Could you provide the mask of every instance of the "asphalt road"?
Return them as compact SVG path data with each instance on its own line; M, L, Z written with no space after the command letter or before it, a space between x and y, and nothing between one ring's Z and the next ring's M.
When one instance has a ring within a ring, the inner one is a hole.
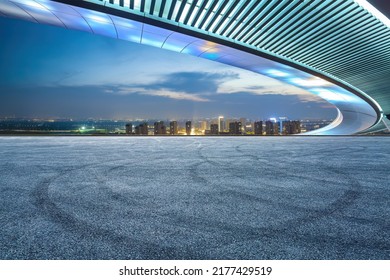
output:
M385 259L390 260L390 137L0 137L0 259Z

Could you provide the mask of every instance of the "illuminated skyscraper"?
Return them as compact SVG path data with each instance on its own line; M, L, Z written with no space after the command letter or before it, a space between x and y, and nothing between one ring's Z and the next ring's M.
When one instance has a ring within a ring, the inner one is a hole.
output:
M257 135L263 135L263 123L262 121L258 121L254 123L254 134Z
M267 121L266 122L266 135L279 135L279 127L277 122L274 122L269 120Z
M210 134L213 135L218 135L219 133L219 129L218 124L211 124L210 127Z
M283 123L283 128L282 130L284 135L298 134L301 133L301 125L300 121L286 121L284 122Z
M287 122L288 122L288 118L286 117L279 117L279 131L280 135L284 135L286 134L285 129L284 123Z
M234 120L230 119L225 119L222 123L223 126L222 129L223 132L229 132L230 124L232 122L234 122Z
M242 125L241 122L233 121L235 122L230 122L229 125L229 134L234 135L240 135L242 134L242 130L241 129Z
M200 124L200 128L203 132L204 131L208 129L208 126L207 121L201 121Z
M126 129L126 134L133 134L133 127L132 123L127 123L125 127Z
M170 135L177 135L178 133L177 121L171 121L170 124Z
M159 121L161 122L155 122L154 125L154 135L166 135L166 126L165 126L163 121Z
M191 121L187 121L186 124L186 135L191 135L191 131L192 127Z
M218 119L218 128L219 130L217 131L222 132L224 131L224 118L223 116L219 116Z
M145 121L145 123L139 124L139 125L135 127L135 134L140 135L148 135L148 125Z
M241 130L244 135L246 131L246 125L247 119L245 118L240 118L241 126Z

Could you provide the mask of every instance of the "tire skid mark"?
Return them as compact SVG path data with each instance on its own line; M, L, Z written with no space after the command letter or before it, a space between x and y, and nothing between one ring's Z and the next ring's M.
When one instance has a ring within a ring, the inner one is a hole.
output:
M289 240L293 243L297 240L306 242L313 245L321 243L325 244L332 243L339 247L348 246L358 248L389 250L389 243L375 240L366 240L338 238L320 234L306 234L302 236L299 232L299 227L332 216L342 217L343 210L354 205L361 196L363 188L357 180L345 172L332 166L322 165L324 172L336 174L350 182L345 192L333 202L323 209L319 210L303 209L310 211L307 215L297 219L290 220L277 226L265 227L255 227L227 224L223 222L211 221L197 217L188 219L181 216L169 218L167 224L175 225L189 229L194 226L202 226L208 232L222 231L221 238L217 246L205 246L205 251L237 243L238 238L241 242L249 241L257 241L263 238L272 238L277 237ZM90 166L95 166L99 164L90 164L79 167L62 171L56 176L43 180L35 194L37 204L41 206L41 209L55 221L59 221L65 228L84 236L85 232L89 232L88 238L100 238L113 237L111 242L115 246L127 246L135 244L133 248L140 251L143 257L152 259L163 254L162 258L173 259L181 258L192 259L200 259L208 253L196 253L187 247L160 247L150 243L139 245L140 241L114 232L110 230L102 229L85 223L60 209L49 197L49 188L54 181L76 170L81 170ZM203 146L196 150L203 161L192 165L188 171L192 179L202 184L212 184L202 176L199 170L202 165L209 164L215 167L229 169L226 165L203 155ZM253 155L245 155L238 144L236 151L256 161L265 160ZM221 189L221 193L234 191L230 188L237 188L237 184L227 183L227 190ZM129 160L124 158L125 164L111 167L108 172L123 168ZM248 199L257 199L253 196L237 191ZM330 183L329 181L311 179L315 182ZM310 177L300 177L295 178L310 180ZM101 183L105 183L104 177L99 179ZM344 186L345 182L337 183ZM111 161L117 163L121 160Z
M350 182L349 187L342 196L338 198L335 202L331 203L328 208L320 211L315 209L312 217L308 216L308 221L318 218L322 216L327 216L337 211L339 211L352 205L360 196L362 191L362 187L358 181L344 172L336 168L331 167L321 163L322 166L322 170L329 171L333 173L337 174L345 178ZM293 175L297 178L304 179L318 183L318 182L325 183L331 183L326 180L321 180L307 176L297 175L294 173L287 172L289 173L282 173L285 175L290 174L288 175ZM242 153L238 146L236 146L236 150ZM258 159L258 157L252 155L253 159ZM339 183L340 185L344 185L344 183Z
M250 157L257 161L264 161L266 162L268 167L272 167L276 169L278 169L278 175L280 175L283 177L287 177L303 179L315 183L325 183L335 185L339 185L343 186L344 184L343 182L339 182L335 181L333 178L321 179L312 177L314 176L298 174L293 170L286 169L280 168L280 166L271 162L272 161L267 161L257 156L253 155L249 155L242 151L239 146L243 146L241 145L238 146L236 146L236 151L243 155L243 156ZM298 161L297 164L306 164L308 163L304 162ZM293 158L292 160L296 161L298 160ZM324 165L320 162L317 163L322 165Z
M295 229L306 224L334 215L339 215L345 209L351 206L361 197L362 191L362 187L356 179L336 168L322 164L325 171L328 170L345 178L350 182L349 187L337 200L329 204L328 206L321 210L309 210L310 213L301 218L289 220L278 227L273 229L263 229L261 235L266 237L270 231L273 234L278 233L285 236L290 230L296 231ZM254 155L245 154L240 148L242 145L235 146L236 151L255 160L260 160L260 158ZM389 248L389 243L377 242L374 241L371 248L375 248L379 243L382 248ZM294 176L316 182L331 183L326 180L319 180L304 176ZM362 243L355 240L347 244L359 246ZM365 245L369 246L369 244L363 244L363 248ZM344 185L343 183L339 183L340 185ZM326 235L325 239L328 239Z
M132 238L113 232L112 230L100 228L90 224L87 224L83 221L60 209L51 199L49 195L49 189L51 184L56 180L75 170L79 170L91 166L95 166L99 164L88 164L74 168L66 169L57 175L43 180L35 189L34 194L36 207L39 209L54 222L62 226L66 230L78 234L84 238L102 239L103 241L108 242L115 247L126 247L130 246L137 251L141 255L141 259L149 259L160 258L175 259L187 257L192 255L192 252L181 249L166 247L154 243L150 243Z
M171 216L169 222L172 225L179 225L182 227L190 229L193 228L201 228L205 231L211 233L218 233L220 237L214 237L213 243L217 243L217 245L207 244L209 243L203 244L205 251L216 250L216 249L240 243L261 241L269 238L270 239L289 240L289 245L297 242L313 244L313 246L320 244L333 244L341 248L348 247L352 247L364 249L373 249L390 250L390 245L388 242L372 240L369 241L365 240L354 239L347 237L343 238L330 236L323 234L307 234L303 235L294 227L287 228L278 226L262 227L255 227L247 225L237 224L229 224L219 221L206 219L194 216L193 217Z

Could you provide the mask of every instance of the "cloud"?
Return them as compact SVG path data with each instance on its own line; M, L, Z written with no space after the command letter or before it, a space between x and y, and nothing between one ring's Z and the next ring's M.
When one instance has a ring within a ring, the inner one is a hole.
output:
M189 100L199 102L208 102L211 100L202 97L196 94L190 94L183 92L174 92L167 90L158 90L160 91L148 92L144 92L143 94L151 95L156 96L160 96L169 98L174 99L185 100Z
M107 93L113 93L121 95L137 94L164 97L172 99L181 100L185 100L197 102L209 102L210 100L206 98L204 98L197 94L190 94L185 92L175 91L171 91L166 89L152 90L140 87L121 87L115 92L111 90L106 90Z
M154 81L150 81L147 83L136 83L132 85L119 85L106 89L105 92L110 94L123 95L137 94L142 95L156 96L179 100L184 100L196 102L208 102L213 101L209 98L216 93L221 83L233 79L238 79L239 75L235 73L231 72L215 73L194 71L196 72L178 72L165 74L154 78Z
M292 96L296 96L300 102L306 103L309 102L317 102L321 103L325 101L324 100L313 94L301 88L291 85L280 82L271 78L266 77L259 74L248 75L242 76L235 80L231 80L224 82L220 84L216 93L220 95L224 95L243 94L241 93L256 95L265 95Z
M230 95L240 95L245 94L267 96L295 96L297 101L305 103L312 102L316 102L320 104L325 104L322 99L300 88L282 83L273 79L257 74L251 73L243 75L239 72L226 71L221 73L217 73L197 71L180 72L168 73L149 78L149 82L137 83L130 85L116 85L104 92L119 95L128 95L133 94L155 96L178 100L183 100L197 102L208 102L215 101L217 96Z
M230 80L239 79L239 75L237 73L229 72L216 73L208 72L203 72L195 71L193 72L176 72L167 74L163 76L156 80L153 84L149 84L147 88L156 89L162 89L160 88L168 89L174 91L181 91L189 93L204 94L215 94L220 86L220 84Z

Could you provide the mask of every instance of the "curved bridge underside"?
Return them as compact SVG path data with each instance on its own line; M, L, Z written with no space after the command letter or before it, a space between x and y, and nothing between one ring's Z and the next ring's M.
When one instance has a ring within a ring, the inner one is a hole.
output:
M364 1L313 0L293 1L268 0L264 1L236 0L123 0L102 1L98 0L78 1L56 0L0 0L0 15L87 32L157 47L200 57L256 72L302 88L334 104L338 109L338 117L332 124L322 130L317 130L312 134L331 135L344 135L379 130L386 127L383 118L390 113L390 21Z

